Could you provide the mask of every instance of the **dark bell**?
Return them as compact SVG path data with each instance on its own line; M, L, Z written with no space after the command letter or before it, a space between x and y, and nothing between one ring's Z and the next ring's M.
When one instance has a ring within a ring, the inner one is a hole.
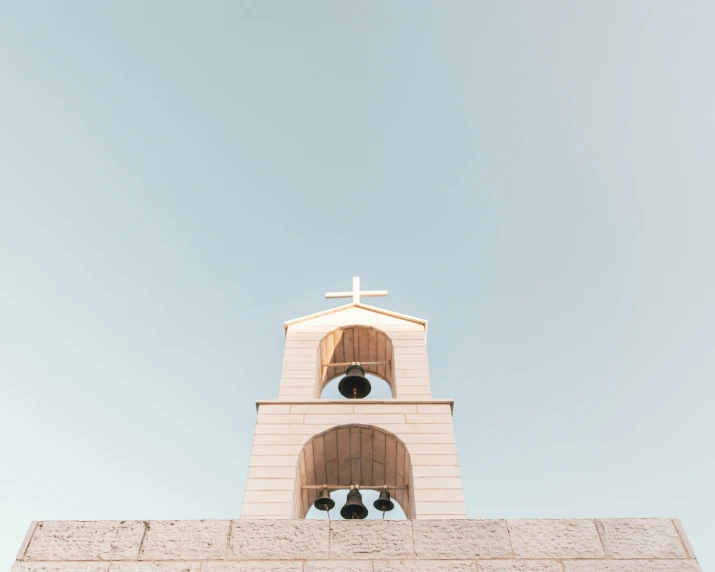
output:
M341 516L345 519L365 519L368 514L368 508L363 504L361 493L356 489L352 489L348 492L346 503L342 508L340 512Z
M328 511L332 509L335 505L335 501L331 498L327 489L323 489L320 494L318 498L313 503L315 508L322 511Z
M391 494L386 490L382 490L379 495L378 499L374 501L373 505L378 511L385 512L390 511L394 509L394 504L391 500Z
M365 376L365 370L359 365L354 364L347 367L346 371L346 375L340 382L338 388L340 393L347 398L355 398L360 399L365 397L371 392L371 384Z

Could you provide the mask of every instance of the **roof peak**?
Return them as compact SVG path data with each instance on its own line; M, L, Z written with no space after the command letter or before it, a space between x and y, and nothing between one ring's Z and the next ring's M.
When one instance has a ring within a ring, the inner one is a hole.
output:
M423 325L426 333L427 325L427 320L403 314L357 302L353 302L347 304L328 309L312 314L297 318L284 322L284 327L286 330L292 325L296 324L333 313L341 312L351 308L359 308L364 310L381 314Z

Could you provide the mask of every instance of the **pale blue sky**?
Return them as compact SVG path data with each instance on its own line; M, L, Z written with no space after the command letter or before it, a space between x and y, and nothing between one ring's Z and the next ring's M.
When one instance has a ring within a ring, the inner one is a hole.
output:
M680 517L706 569L715 568L715 421L713 417L715 245L715 2L587 2L88 2L3 2L0 11L0 217L0 564L8 568L32 519L230 518L239 516L257 399L276 397L283 341L282 321L331 307L323 292L348 289L355 274L367 289L387 288L391 296L374 303L430 320L429 350L434 396L456 398L455 422L469 517Z

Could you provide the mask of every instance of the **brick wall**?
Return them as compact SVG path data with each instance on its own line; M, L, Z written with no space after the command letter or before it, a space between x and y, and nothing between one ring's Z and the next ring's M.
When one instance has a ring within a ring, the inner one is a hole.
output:
M625 519L581 520L440 520L384 521L241 520L227 521L49 521L32 523L12 572L247 572L270 571L305 572L639 572L699 572L700 568L679 521L667 519Z

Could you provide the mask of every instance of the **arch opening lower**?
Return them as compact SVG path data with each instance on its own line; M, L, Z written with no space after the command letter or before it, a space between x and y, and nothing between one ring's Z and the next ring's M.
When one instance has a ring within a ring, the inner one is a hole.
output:
M353 424L334 427L311 438L303 447L299 455L294 489L293 518L315 518L311 509L324 484L338 490L330 494L337 504L331 512L331 517L340 519L339 512L345 502L343 498L350 486L359 485L369 515L375 510L372 504L380 493L369 488L381 489L387 487L396 506L392 513L409 519L414 518L414 500L412 490L412 467L410 455L404 443L393 434L375 426ZM391 515L390 519L400 518Z

